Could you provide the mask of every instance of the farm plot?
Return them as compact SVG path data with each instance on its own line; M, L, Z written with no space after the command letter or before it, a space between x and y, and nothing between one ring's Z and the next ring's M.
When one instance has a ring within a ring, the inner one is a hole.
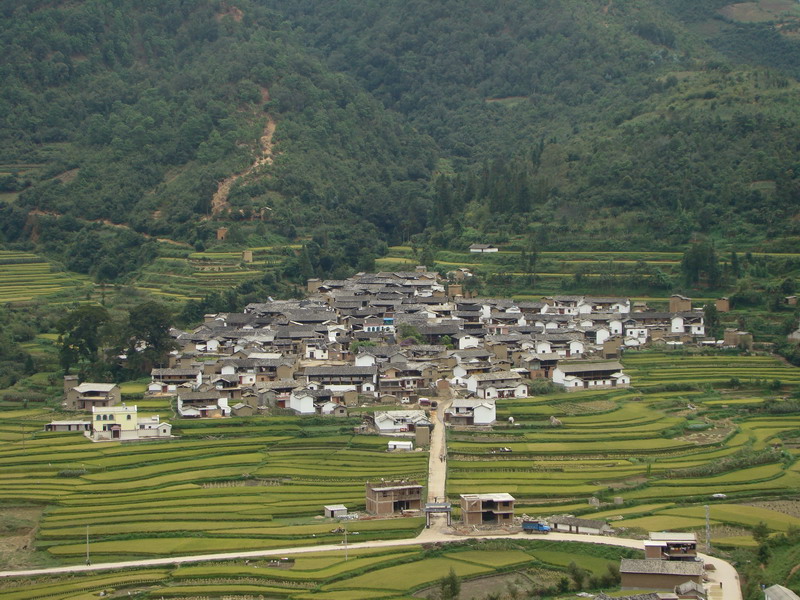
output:
M656 269L667 275L673 274L677 271L682 254L673 252L632 252L553 251L539 253L536 275L536 292L558 292L563 290L562 280L574 281L576 275L588 279L601 277L621 280L635 273L650 272L650 277ZM500 278L514 287L520 297L525 297L526 293L533 292L531 273L523 272L523 262L520 250L526 243L518 238L500 247L496 253L472 253L468 251L437 251L435 266L444 270L467 269L485 281ZM407 246L392 246L386 256L375 260L382 270L404 270L419 263L419 251ZM667 297L650 299L667 303Z
M338 541L340 536L329 522L316 520L325 503L344 503L352 510L363 509L365 481L382 477L414 478L424 483L427 471L427 454L420 452L402 454L385 452L385 443L354 445L346 423L308 425L296 417L254 418L247 427L239 427L236 437L217 439L182 439L169 442L129 444L94 444L77 434L48 435L45 440L31 434L23 445L19 435L0 443L0 499L9 502L43 502L49 507L38 528L37 548L60 560L73 561L86 551L82 537L88 524L94 554L106 557L160 555L245 548L255 549ZM411 537L424 525L420 518L370 520L354 527L361 539ZM191 422L191 430L217 435L218 421ZM18 411L19 418L32 419L31 411ZM12 427L20 420L5 419Z
M55 600L96 597L102 592L113 590L113 595L152 598L259 596L292 600L354 600L375 598L404 599L421 590L431 587L452 568L459 576L468 579L490 575L501 578L513 568L512 577L522 576L525 581L554 583L565 573L566 559L561 554L570 556L593 572L601 573L607 564L623 557L641 556L640 552L619 548L602 548L588 544L570 543L560 551L546 541L520 540L516 541L472 542L449 545L443 549L429 550L417 545L393 549L365 549L329 552L315 552L284 558L278 556L245 561L228 561L121 573L52 577L45 582L31 584L26 580L7 580L0 583L3 597L18 600L46 597Z
M30 300L42 296L48 296L68 292L76 295L90 285L88 277L61 271L43 258L31 253L11 251L0 251L0 302L10 302Z
M144 268L135 285L139 288L166 299L184 300L197 299L208 293L228 289L245 281L263 277L265 270L279 267L285 258L282 254L283 247L262 247L249 249L253 255L253 262L243 262L243 251L215 252L194 252L187 248L177 248L171 245L162 249L163 254L152 264Z
M677 353L662 353L648 351L640 353L630 351L626 354L624 363L634 383L638 387L680 383L688 384L723 383L735 378L744 383L760 380L779 380L784 383L800 384L800 370L784 363L775 357L763 356L732 356L722 355L694 356Z
M781 443L781 437L800 428L800 417L787 414L779 418L750 416L747 406L759 406L771 392L747 390L742 416L732 420L725 399L736 398L735 391L700 389L674 392L641 393L633 390L588 391L530 399L506 399L498 401L498 425L490 432L451 431L447 445L450 452L448 490L452 500L462 493L507 492L515 496L520 507L539 515L563 511L561 506L573 506L575 515L597 512L585 503L591 495L604 499L621 496L626 506L602 512L609 517L623 515L636 526L691 527L702 525L694 512L670 512L678 501L707 502L712 494L724 493L737 499L756 496L796 494L800 487L800 473L789 459L770 448ZM699 382L735 376L740 379L796 381L800 371L773 358L724 355L686 356L679 353L632 352L623 359L635 387L645 389L664 382ZM721 514L714 518L721 523L740 526L747 523ZM514 417L513 425L507 423L509 417Z

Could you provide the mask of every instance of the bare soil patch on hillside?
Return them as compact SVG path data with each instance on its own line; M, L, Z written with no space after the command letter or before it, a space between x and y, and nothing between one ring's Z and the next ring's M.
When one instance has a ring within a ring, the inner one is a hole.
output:
M43 511L41 507L24 508L20 507L4 507L0 516L0 568L23 568L35 563L33 560L35 535Z

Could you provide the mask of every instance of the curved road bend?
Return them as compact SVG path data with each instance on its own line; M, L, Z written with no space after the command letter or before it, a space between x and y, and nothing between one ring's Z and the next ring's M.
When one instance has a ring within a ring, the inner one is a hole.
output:
M209 561L232 560L282 556L314 552L343 550L342 544L326 544L313 546L251 551L196 555L105 563L10 571L0 571L0 577L10 577L94 572L132 568L171 566ZM388 548L415 545L423 543L443 543L463 541L467 539L530 539L530 535L520 532L513 534L475 534L467 536L454 535L446 531L446 519L444 515L434 515L430 529L423 530L417 537L399 540L379 540L347 544L349 549ZM446 439L444 423L444 411L451 401L442 401L432 415L434 419L429 464L428 499L432 501L445 496L446 473ZM709 600L742 600L738 574L731 564L721 559L703 554L698 555L707 564L713 565L714 570L706 572L709 578ZM642 541L615 537L552 532L545 539L560 541L574 541L643 549Z

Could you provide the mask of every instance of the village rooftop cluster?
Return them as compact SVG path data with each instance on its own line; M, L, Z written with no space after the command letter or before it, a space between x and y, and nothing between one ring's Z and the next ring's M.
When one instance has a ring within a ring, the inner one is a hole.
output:
M659 312L626 298L555 295L536 301L466 297L461 282L471 274L463 269L450 273L447 279L421 266L410 272L361 273L345 280L309 280L306 300L271 300L249 304L242 313L209 314L193 331L171 331L179 349L172 353L168 366L154 368L148 394L176 396L177 412L182 418L248 416L284 410L303 415L346 416L352 408L368 403L430 407L432 397L454 398L444 417L452 425L490 426L496 421L495 399L528 397L530 382L544 378L569 390L627 387L631 382L619 360L625 348L721 343L707 337L703 310L692 307L691 299L676 295L670 299L669 310ZM101 411L120 403L119 394L106 384L77 384L77 380L65 381L66 408L97 411L90 424L76 421L68 424L92 431L95 438L120 439L122 426ZM430 424L424 411L410 410L370 412L370 428L384 434L410 432ZM725 345L752 344L747 332L725 331ZM149 435L166 434L163 424L149 423L132 429ZM727 299L721 299L716 308L727 311Z

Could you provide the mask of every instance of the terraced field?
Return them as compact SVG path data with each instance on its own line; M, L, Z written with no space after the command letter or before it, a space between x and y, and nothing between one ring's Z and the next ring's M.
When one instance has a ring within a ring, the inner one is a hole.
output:
M614 496L622 499L624 505L601 510L600 516L619 518L617 526L647 529L679 529L705 526L703 506L714 494L725 494L734 501L754 497L790 497L800 492L800 465L795 444L787 445L783 442L796 440L800 431L800 415L783 414L778 417L758 414L757 409L767 401L779 405L784 392L764 386L741 391L711 388L710 384L727 382L734 376L744 384L777 380L796 385L800 371L771 357L714 355L710 356L685 356L680 353L628 352L623 360L637 390L591 391L498 401L498 423L514 417L514 424L494 428L491 432L451 432L447 441L450 454L448 492L452 499L466 492L509 492L517 498L520 511L538 515L559 513L588 514L599 512L588 504L590 496L608 504ZM735 505L720 506L720 511L712 510L712 521L719 525L751 527L759 520L774 524L782 519L786 525L772 527L781 532L794 520L787 515ZM647 392L664 384L683 384L687 391ZM561 423L553 426L549 417L554 417Z
M45 259L32 253L0 250L0 302L14 302L31 300L40 297L66 293L77 295L90 286L89 278L73 273L68 273L60 270Z
M522 272L522 257L517 245L510 243L498 252L485 254L451 251L439 251L436 255L436 267L443 270L468 269L482 281L498 284L497 277L514 290L514 297L520 299L539 299L543 293L563 293L565 281L573 282L579 272L581 277L592 278L605 277L622 283L622 279L643 268L659 268L667 276L677 274L682 254L678 252L539 252L535 280L535 294L530 273ZM381 270L405 270L418 263L419 258L410 246L395 246L390 248L387 256L377 259L376 264ZM666 302L667 296L666 291L664 296L654 300Z
M135 287L149 292L164 299L184 300L201 298L206 293L228 289L245 281L262 277L267 270L278 268L285 258L285 248L296 248L300 246L276 247L278 246L249 247L253 258L252 262L243 262L243 251L207 252L195 252L187 247L183 248L164 244L161 248L161 256L151 265L145 268L135 283Z
M518 512L542 516L555 513L598 514L614 518L617 526L646 529L694 528L704 525L701 508L715 493L728 495L712 507L712 523L746 530L761 519L777 532L795 522L770 509L743 508L737 503L758 498L782 498L800 493L800 463L796 463L800 415L791 412L777 417L759 412L763 407L780 408L785 391L761 384L777 379L796 383L798 371L769 357L645 352L627 354L624 360L637 388L569 393L498 401L498 426L489 432L449 432L448 493L456 502L459 493L510 492L518 499ZM265 549L340 540L334 524L318 519L323 504L342 503L355 510L363 509L365 480L408 477L424 481L427 473L427 453L385 453L385 438L351 434L355 421L315 420L286 417L188 421L175 424L180 438L166 442L92 444L80 435L43 433L43 425L54 416L39 409L4 411L0 423L0 504L47 507L37 533L36 548L49 561L74 563L85 553L85 530L89 526L92 551L99 560L245 549ZM423 526L421 518L360 521L354 525L360 539L410 537ZM729 370L742 382L762 382L737 391L712 387L708 383L730 380ZM165 401L149 400L139 409L171 418L171 409ZM728 535L727 544L747 544L748 537ZM142 381L126 387L127 394L141 393ZM591 496L606 504L597 510L588 504ZM613 497L622 498L623 506L611 505Z
M243 597L284 598L288 600L353 600L377 598L398 599L410 598L413 592L431 588L451 569L461 578L489 577L492 586L520 586L520 592L551 590L570 562L578 561L595 575L607 574L607 564L618 562L620 558L641 555L634 550L573 543L554 544L543 540L479 542L450 545L443 551L411 546L393 549L370 549L330 552L314 552L293 557L229 562L56 578L32 585L26 581L0 581L0 594L7 600L29 600L46 597L55 600L94 598L101 592L113 590L115 596L134 595L138 598L221 598ZM463 584L468 590L469 581Z
M229 420L231 433L222 432L219 421L193 422L192 436L166 442L93 444L79 434L41 434L41 428L50 416L42 411L17 411L4 415L3 428L9 435L0 437L0 502L11 504L41 503L49 507L38 530L37 547L54 559L72 562L85 553L85 529L89 525L92 553L102 560L122 556L150 556L316 544L322 541L338 541L342 536L330 531L337 525L318 519L324 504L345 504L352 510L364 509L364 482L382 477L414 478L424 482L427 471L427 453L385 453L385 440L342 433L353 426L342 421L308 424L294 418L250 419L245 423ZM421 518L364 521L355 528L361 539L413 536L422 526Z
M591 293L595 295L623 295L658 306L668 303L671 286L662 286L663 280L679 276L682 252L610 251L606 252L584 251L543 251L538 253L535 282L530 273L524 271L520 249L526 244L523 240L512 238L509 242L498 246L499 252L486 254L443 250L435 253L435 267L443 271L467 268L491 289L508 289L514 298L539 300L543 294L574 293ZM419 263L421 250L406 246L392 246L387 255L376 260L377 267L382 270L405 270ZM753 256L768 257L775 259L798 258L800 254L764 253L752 253ZM715 297L695 297L696 304L713 301Z
M789 366L778 358L770 356L700 355L669 353L641 352L629 351L625 356L625 364L632 378L638 387L643 387L675 383L695 384L706 383L724 383L736 378L742 383L749 383L759 380L779 381L784 384L800 384L800 369Z

